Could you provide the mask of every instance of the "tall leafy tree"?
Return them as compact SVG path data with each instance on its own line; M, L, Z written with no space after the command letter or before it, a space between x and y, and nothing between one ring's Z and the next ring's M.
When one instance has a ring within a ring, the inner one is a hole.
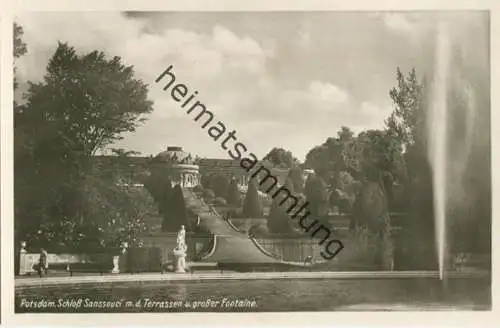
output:
M282 148L275 147L269 151L269 153L265 156L263 160L267 161L276 167L287 168L291 168L299 163L298 159L294 157L291 151L288 151Z
M95 168L92 173L88 173L87 177L79 188L68 188L64 191L71 193L72 204L55 194L58 198L54 199L46 211L32 212L40 217L31 217L36 224L30 229L25 228L21 237L28 242L29 247L44 247L54 251L80 251L87 252L103 247L118 247L122 241L128 242L132 247L140 244L140 234L158 228L161 223L152 198L142 189L120 187L99 168ZM57 214L66 207L70 208L77 206L82 207L78 217L61 216ZM16 216L16 222L20 219Z
M298 193L302 192L304 187L304 180L302 172L302 170L299 166L295 165L290 169L288 177L290 180L293 190Z
M22 40L22 37L24 33L22 26L14 22L14 30L13 28L14 37L13 52L14 58L18 58L23 55L27 53L27 47L26 43Z
M409 213L409 228L412 232L412 246L415 245L413 251L416 267L422 269L436 268L434 243L435 239L434 225L432 177L431 170L427 156L426 116L428 111L428 105L426 101L427 90L425 78L419 81L415 68L405 75L398 68L396 73L397 85L390 92L390 96L394 103L394 111L386 122L388 135L394 140L400 143L404 150L403 158L406 174L403 182L405 187L403 198ZM426 246L426 248L418 247L416 245Z
M324 180L326 184L332 188L337 188L339 183L339 175L341 171L358 172L357 163L355 158L356 148L355 140L353 131L347 127L343 126L337 134L337 137L330 137L322 144L313 148L307 153L306 158L305 166L314 169L315 173Z
M315 218L322 217L326 215L328 211L328 207L329 199L325 184L320 177L315 175L311 175L307 180L304 191L306 198L309 203L309 209L311 216Z
M385 231L388 227L389 221L388 223L389 215L388 217L387 199L379 183L367 181L364 184L359 195L354 204L354 219L357 226L367 228L372 232L380 236L382 236Z
M14 90L18 89L19 84L17 78L16 73L16 69L15 60L23 55L27 53L27 46L22 37L24 32L22 27L16 23L14 23L13 35L14 42L13 46L14 66ZM15 159L16 165L18 164L16 156L19 152L26 153L23 148L27 147L26 143L23 138L23 135L19 131L15 129L14 132L14 137ZM16 219L15 224L15 246L18 248L21 236L19 236L20 232L18 221ZM14 192L16 193L16 197L19 196L19 180L14 178ZM16 113L21 109L15 99L14 102L14 113ZM19 207L15 205L15 210L16 218L19 211Z
M356 153L359 173L357 177L362 176L364 180L374 182L379 184L386 195L390 206L393 202L393 188L395 181L406 182L406 169L400 142L386 131L376 130L368 130L359 134L356 141L358 148L358 152Z
M407 147L415 145L419 138L423 137L424 122L425 116L424 110L425 106L424 87L424 82L418 80L416 71L413 67L405 77L398 66L396 73L397 85L391 89L389 94L394 103L394 109L390 116L386 121L387 128L393 137L397 137L402 144Z
M386 121L386 133L393 140L393 145L399 143L403 151L403 155L400 161L397 180L404 186L403 201L409 206L410 198L424 193L432 197L431 191L425 191L427 183L430 182L430 169L427 157L426 115L428 106L426 96L428 91L426 87L427 82L425 77L419 80L415 69L411 69L405 76L398 67L396 73L397 85L390 90L389 94L394 104L394 109L390 116ZM428 201L422 199L423 203L428 203Z
M27 47L26 43L22 40L22 37L24 33L22 26L17 24L18 23L14 23L14 27L13 31L14 35L13 53L14 59L16 59L26 54L27 52ZM16 78L16 68L14 64L14 89L18 89L18 82Z
M50 224L62 224L69 221L68 226L83 224L93 219L85 214L86 202L90 195L81 191L84 186L97 182L93 178L94 154L103 147L121 138L123 133L134 131L144 118L143 115L152 111L152 104L147 98L147 86L134 77L133 67L124 65L119 57L108 59L103 52L96 51L80 55L72 47L65 43L59 43L54 55L50 58L43 81L38 83L28 83L28 90L24 96L25 103L17 107L14 114L15 148L15 186L16 230L23 236L39 230L40 226Z
M19 118L20 122L35 121L43 125L38 129L34 129L34 137L43 137L47 134L54 138L52 147L47 146L46 152L53 152L62 155L68 152L86 156L93 155L98 150L122 138L123 133L135 131L136 127L145 119L143 115L152 111L152 102L147 99L147 86L134 77L133 67L123 65L119 56L108 60L105 53L97 51L82 55L77 54L74 48L65 43L59 43L55 53L49 61L46 75L41 83L29 83L28 91L25 97L27 102Z
M341 142L346 143L351 142L354 138L354 133L349 127L343 126L342 126L340 130L340 131L337 132L337 139Z

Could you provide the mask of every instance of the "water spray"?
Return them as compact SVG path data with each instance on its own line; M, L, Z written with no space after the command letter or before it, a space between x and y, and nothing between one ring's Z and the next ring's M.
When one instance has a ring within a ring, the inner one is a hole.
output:
M447 187L448 175L448 113L447 102L449 74L450 54L451 56L449 37L446 23L440 22L437 28L434 77L432 88L430 107L430 112L428 116L428 120L429 158L432 165L434 201L434 215L436 235L436 246L439 268L439 276L441 280L444 278L445 266L446 232Z

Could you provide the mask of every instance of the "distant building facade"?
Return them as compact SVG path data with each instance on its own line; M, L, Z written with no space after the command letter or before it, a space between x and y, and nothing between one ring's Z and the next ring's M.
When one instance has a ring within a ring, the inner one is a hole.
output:
M236 179L237 183L240 188L245 189L248 187L249 180L249 176L247 172L240 166L240 160L224 159L206 158L202 158L197 161L199 168L201 174L208 177L218 175L222 175L226 177L230 180L232 179Z
M239 160L210 158L195 158L178 146L168 146L166 150L161 152L154 157L143 157L131 156L124 159L117 156L97 156L99 164L111 168L118 162L126 160L127 164L121 166L122 173L118 183L124 185L135 185L144 183L144 178L148 176L155 167L163 167L168 166L170 171L169 173L173 186L178 184L186 188L191 188L201 184L201 176L209 177L217 175L222 175L230 179L236 179L238 185L241 191L246 192L251 176L251 174L241 167ZM284 185L289 173L289 168L283 168L273 167L269 164L264 164L272 176L276 178L279 185ZM314 171L307 169L303 171L304 182ZM261 169L260 176L255 178L259 181L265 178L266 172ZM251 173L258 169L259 162Z

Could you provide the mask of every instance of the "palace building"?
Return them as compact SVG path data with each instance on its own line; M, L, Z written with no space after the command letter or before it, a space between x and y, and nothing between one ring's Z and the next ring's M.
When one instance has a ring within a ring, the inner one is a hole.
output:
M250 178L250 174L245 171L240 165L240 161L231 159L205 158L196 158L178 146L168 146L166 150L153 157L140 157L134 156L126 157L127 164L124 169L128 172L122 174L120 183L128 185L142 183L145 177L149 175L154 168L168 165L172 181L172 185L180 184L182 187L191 188L201 184L201 177L204 176L208 177L220 174L225 176L230 180L235 178L241 191L246 191ZM273 167L269 164L263 164L269 170L271 175L277 179L280 186L285 183L290 169L286 168ZM113 167L112 163L117 161L118 157L116 156L103 155L98 157L99 164L109 167ZM304 180L314 172L311 170L303 170Z

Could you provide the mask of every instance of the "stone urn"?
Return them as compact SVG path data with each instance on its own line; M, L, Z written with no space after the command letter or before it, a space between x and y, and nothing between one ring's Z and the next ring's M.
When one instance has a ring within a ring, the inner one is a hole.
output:
M27 245L28 244L24 241L21 241L20 245L21 245L20 253L23 254L27 253L26 249Z

